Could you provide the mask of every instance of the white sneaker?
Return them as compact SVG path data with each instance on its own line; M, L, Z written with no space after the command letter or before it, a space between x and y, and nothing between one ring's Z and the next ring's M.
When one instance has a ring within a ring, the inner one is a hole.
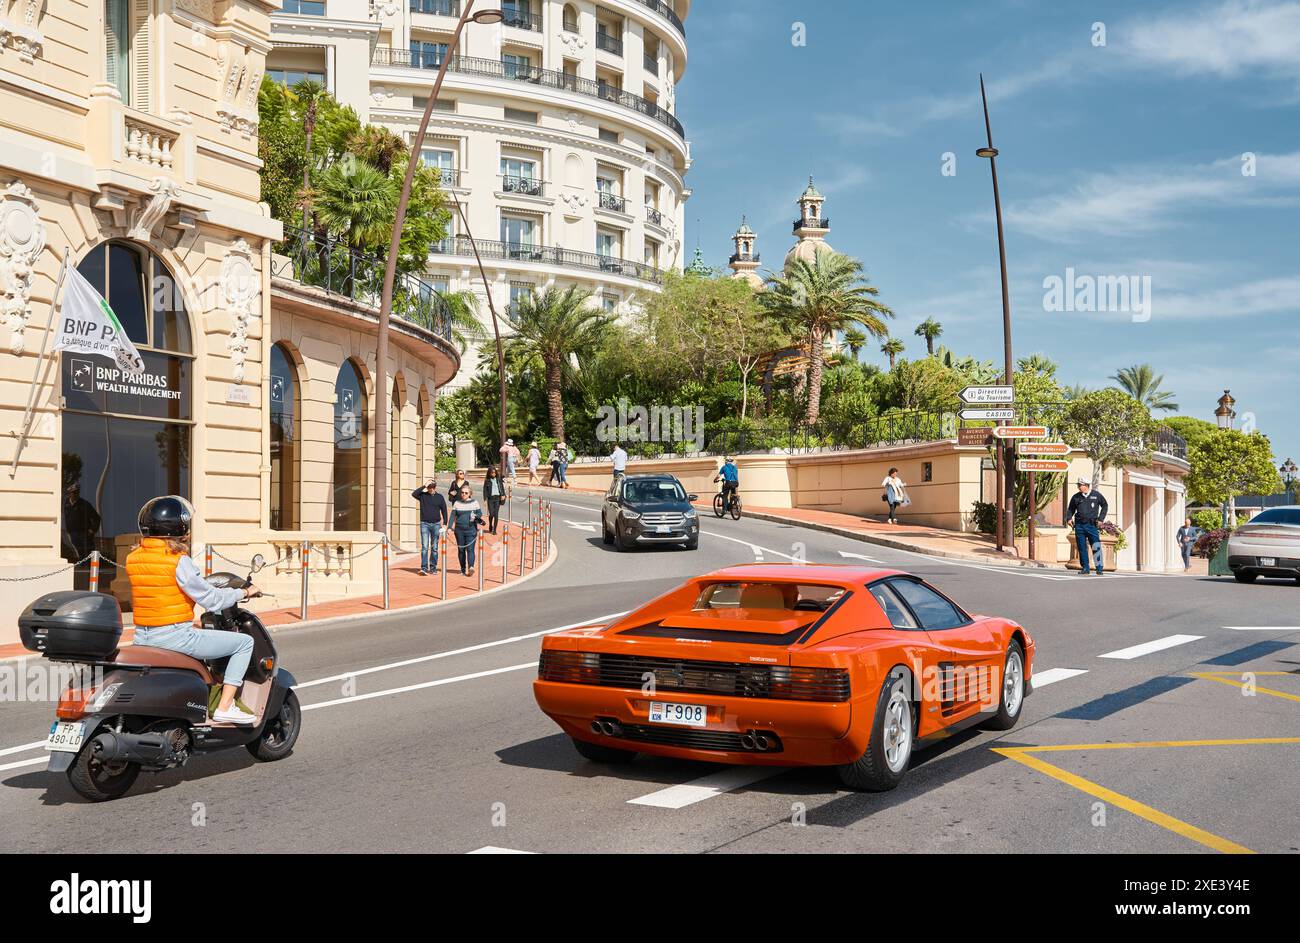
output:
M225 710L217 710L212 716L212 721L239 725L253 725L257 719L253 714L243 711L236 705L232 703L231 707Z

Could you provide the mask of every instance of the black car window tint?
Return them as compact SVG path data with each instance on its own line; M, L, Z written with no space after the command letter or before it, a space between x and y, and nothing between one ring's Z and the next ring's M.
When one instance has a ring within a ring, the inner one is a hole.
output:
M951 628L964 624L967 620L954 605L930 588L920 583L909 580L894 580L889 583L906 602L923 627L929 630L938 630Z
M911 629L917 629L918 625L910 613L891 589L885 583L877 583L867 587L883 610L891 625L896 628Z

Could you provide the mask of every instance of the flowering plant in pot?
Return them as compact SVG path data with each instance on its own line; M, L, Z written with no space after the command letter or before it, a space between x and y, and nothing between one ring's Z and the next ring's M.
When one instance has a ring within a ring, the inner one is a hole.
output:
M1099 533L1104 538L1112 538L1115 552L1123 551L1127 546L1127 538L1123 531L1113 523L1109 521L1102 521L1097 524Z

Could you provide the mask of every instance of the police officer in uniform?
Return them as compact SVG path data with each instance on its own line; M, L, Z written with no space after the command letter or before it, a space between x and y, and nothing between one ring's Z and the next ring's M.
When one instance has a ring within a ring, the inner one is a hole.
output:
M1106 519L1108 504L1103 495L1092 490L1090 479L1080 477L1077 482L1078 490L1068 504L1066 525L1074 526L1081 568L1080 575L1089 575L1089 546L1091 546L1096 568L1096 575L1102 575L1104 568L1104 560L1098 524Z

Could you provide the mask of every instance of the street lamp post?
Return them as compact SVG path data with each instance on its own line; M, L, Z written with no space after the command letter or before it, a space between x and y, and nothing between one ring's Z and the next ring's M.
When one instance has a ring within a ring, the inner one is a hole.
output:
M1235 400L1230 394L1229 390L1225 389L1223 394L1217 402L1217 407L1215 411L1216 421L1220 430L1229 431L1233 428L1233 421L1236 415L1234 410ZM1230 494L1228 500L1223 503L1222 510L1222 521L1225 528L1229 527L1230 523L1235 525L1235 496Z
M1293 494L1294 484L1300 469L1289 456L1279 468L1279 471L1282 477L1285 492L1288 498L1288 503L1294 503L1295 499Z
M1010 387L1013 383L1013 372L1010 307L1004 233L996 166L997 149L993 145L987 99L982 74L980 74L980 87L986 133L987 145L975 151L978 157L988 159L991 173L999 254L1002 298L1004 346L1004 383ZM996 541L999 551L1009 541L1014 547L1014 468L1011 463L1015 444L1009 439L999 444L999 498L1001 505L999 509ZM1030 513L1032 521L1033 501L1031 496ZM1032 558L1033 548L1031 543L1030 554ZM1032 474L1029 484L1032 490Z
M416 170L429 123L450 62L455 52L465 25L470 21L487 24L500 22L505 16L498 8L472 13L473 0L463 0L463 9L439 68L428 100L410 149L410 155L397 204L384 273L378 324L374 388L375 392L375 481L373 514L375 530L387 533L388 473L388 409L377 406L388 401L387 384L388 329L400 242Z

